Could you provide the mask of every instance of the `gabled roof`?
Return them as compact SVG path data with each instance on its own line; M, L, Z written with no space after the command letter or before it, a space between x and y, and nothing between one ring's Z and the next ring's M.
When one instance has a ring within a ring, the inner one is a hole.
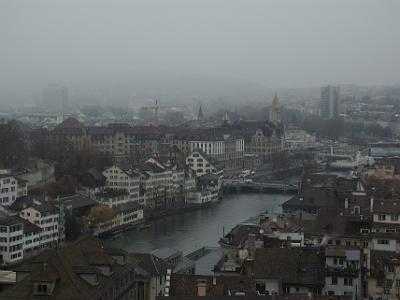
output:
M68 300L79 300L83 299L96 300L103 296L105 291L112 287L117 283L116 278L120 278L121 274L135 269L136 261L127 256L127 264L121 265L114 261L101 240L91 237L83 237L77 241L63 248L42 251L39 255L26 260L14 269L18 272L27 272L30 274L21 281L0 294L0 300L21 300L32 299L33 282L50 281L55 282L55 288L52 295L47 299ZM98 285L92 285L80 277L79 273L84 272L95 272L98 276ZM107 276L102 274L100 269L95 270L97 264L109 264L112 269L112 276Z
M197 296L197 287L198 281L203 281L206 285L207 289L206 290L207 296L201 298L214 297L219 297L228 296L230 291L233 295L233 291L255 291L255 282L248 277L242 276L226 276L220 275L215 277L211 276L203 275L177 274L173 274L171 277L171 281L170 296L175 297L184 297Z
M168 247L162 247L164 248L159 248L151 252L151 254L157 257L166 260L164 259L169 259L169 258L182 255L182 252Z
M6 226L10 226L20 224L22 225L24 223L24 219L16 215L12 215L14 216L5 216L0 218L0 225Z
M73 209L77 209L86 207L90 207L98 204L97 203L97 202L86 196L78 194L76 194L71 196L60 198L60 202L64 204L66 207L70 207Z
M170 268L170 267L167 262L166 262L160 258L148 253L131 253L130 256L131 257L138 261L138 266L139 266L150 275L153 276L157 276L162 274L166 274L168 268Z
M251 270L256 278L263 279L273 278L281 280L283 284L295 284L309 286L316 286L314 285L322 286L324 283L323 263L319 250L306 248L262 248L256 250L254 261Z
M380 199L382 200L375 199L373 203L373 212L376 213L396 214L400 214L400 200L396 199Z

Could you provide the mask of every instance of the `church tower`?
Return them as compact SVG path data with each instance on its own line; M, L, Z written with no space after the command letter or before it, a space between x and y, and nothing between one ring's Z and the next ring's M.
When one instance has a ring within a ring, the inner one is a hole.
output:
M204 117L201 105L200 106L199 108L197 120L201 121L202 119L203 121Z
M269 120L274 123L280 123L282 120L281 115L282 111L282 107L279 99L276 93L274 99L272 103L272 107L271 107Z

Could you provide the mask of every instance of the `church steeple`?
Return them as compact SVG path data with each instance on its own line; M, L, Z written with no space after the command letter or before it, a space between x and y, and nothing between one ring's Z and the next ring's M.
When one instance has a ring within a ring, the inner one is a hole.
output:
M275 93L274 99L272 103L272 106L270 112L270 121L276 123L280 123L281 121L281 117L282 107L279 99L277 93Z
M200 106L199 108L197 120L203 120L204 118L204 117L201 105Z

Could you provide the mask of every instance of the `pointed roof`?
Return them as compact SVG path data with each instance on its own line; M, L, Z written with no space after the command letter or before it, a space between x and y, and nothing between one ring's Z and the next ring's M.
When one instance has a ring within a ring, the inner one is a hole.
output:
M274 98L272 105L273 105L273 109L276 111L281 109L281 105L280 100L276 92Z
M200 120L204 119L204 117L201 105L200 105L198 113L198 115L197 119Z

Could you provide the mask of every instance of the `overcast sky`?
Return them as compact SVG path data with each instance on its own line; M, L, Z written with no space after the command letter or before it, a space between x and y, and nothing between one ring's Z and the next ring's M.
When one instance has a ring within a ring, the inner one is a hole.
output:
M400 0L294 0L290 1L248 0L184 0L136 1L100 0L36 1L0 0L0 95L38 89L48 82L72 82L78 78L93 77L127 71L166 72L242 78L256 82L266 87L295 87L350 83L367 85L400 83Z

